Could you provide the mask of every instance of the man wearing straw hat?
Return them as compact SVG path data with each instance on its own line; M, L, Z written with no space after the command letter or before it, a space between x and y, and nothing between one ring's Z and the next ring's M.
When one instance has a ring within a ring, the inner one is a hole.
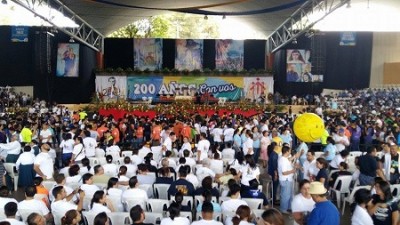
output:
M326 196L327 190L322 183L318 182L312 182L310 185L310 192L311 196L315 203L315 207L310 214L308 219L307 224L314 225L340 225L340 216L339 212L336 207L332 202L328 200Z

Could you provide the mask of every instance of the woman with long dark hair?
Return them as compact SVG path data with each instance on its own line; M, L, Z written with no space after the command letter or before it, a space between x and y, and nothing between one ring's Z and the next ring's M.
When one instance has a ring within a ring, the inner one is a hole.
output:
M162 219L160 225L190 225L190 222L188 218L180 216L180 207L178 203L174 202L172 203L171 203L168 209L169 215L169 217L165 218Z
M77 225L79 224L81 220L81 216L79 212L76 210L68 210L65 215L61 218L61 224L64 225Z
M94 194L90 204L90 212L98 213L100 212L104 212L108 213L110 212L114 212L115 210L111 201L108 199L107 198L104 191L96 191L95 194Z
M242 205L238 207L236 211L236 216L233 217L232 220L233 225L253 225L255 224L251 223L252 219L251 215L251 211L248 205Z
M366 189L360 189L355 193L354 198L354 202L351 206L352 210L352 215L351 222L352 220L352 225L374 225L373 221L371 217L368 213L367 207L368 203L371 199L370 190Z
M372 196L372 200L368 204L368 211L372 218L374 225L396 225L399 218L398 203L397 199L394 199L391 192L389 183L385 181L378 181L375 185L376 194Z
M318 181L324 184L325 188L329 189L328 188L329 186L328 177L328 173L327 168L328 164L326 160L323 158L318 158L316 161L316 165L319 170L319 171L316 177L315 176L315 181Z
M104 212L99 213L94 219L94 221L93 225L110 225L110 221L106 213Z

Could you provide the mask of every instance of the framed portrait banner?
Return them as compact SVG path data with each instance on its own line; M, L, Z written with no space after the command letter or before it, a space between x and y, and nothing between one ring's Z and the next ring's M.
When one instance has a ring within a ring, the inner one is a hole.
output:
M57 63L56 76L61 77L78 77L79 75L79 44L75 43L59 43L58 45L57 56Z
M216 40L215 46L216 52L215 61L216 65L216 69L222 70L226 69L231 70L235 70L239 71L243 69L244 55L244 41L242 40L234 40L226 39L224 40Z
M134 67L135 69L144 70L148 69L151 70L162 69L163 56L162 55L162 39L134 39Z
M175 68L179 70L193 70L197 69L201 70L203 66L203 40L197 39L178 39L177 38L176 43L175 67Z

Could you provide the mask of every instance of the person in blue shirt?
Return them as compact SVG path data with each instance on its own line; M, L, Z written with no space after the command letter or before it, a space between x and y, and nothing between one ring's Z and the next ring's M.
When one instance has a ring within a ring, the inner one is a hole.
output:
M337 208L332 202L327 199L327 190L321 182L315 181L310 184L310 192L311 196L315 203L315 207L310 214L307 221L307 224L318 225L340 225L340 214Z
M173 182L169 188L168 190L168 194L171 196L175 196L177 192L181 192L184 195L189 196L193 196L195 190L193 184L186 180L187 172L185 166L181 166L179 169L179 179Z
M242 192L241 193L241 197L244 198L250 198L263 199L263 206L264 208L268 208L269 203L267 198L265 194L262 192L258 190L259 182L258 183L257 179L254 179L249 181L249 189Z
M277 191L279 183L278 174L278 160L279 156L277 152L275 151L274 150L277 145L277 143L276 142L272 142L268 147L267 149L267 153L269 158L268 165L268 174L272 177L273 189L273 198L274 204L276 201Z
M328 162L332 161L336 154L336 149L335 142L331 136L330 135L327 139L327 144L325 148L324 147L325 158Z

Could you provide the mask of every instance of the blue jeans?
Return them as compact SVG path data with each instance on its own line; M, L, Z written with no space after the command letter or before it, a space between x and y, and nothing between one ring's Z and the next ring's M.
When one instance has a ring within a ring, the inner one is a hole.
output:
M374 177L372 177L362 174L360 174L359 177L360 186L371 185L373 185L374 181Z
M282 212L286 212L291 206L292 197L293 193L293 181L287 181L289 180L283 181L280 180L281 191L280 192L280 211Z

